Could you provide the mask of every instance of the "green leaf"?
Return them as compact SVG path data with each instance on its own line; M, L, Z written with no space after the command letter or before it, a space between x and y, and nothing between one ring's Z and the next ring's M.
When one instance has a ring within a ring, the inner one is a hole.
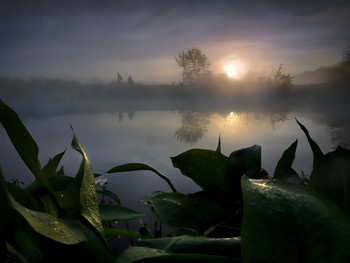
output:
M44 256L43 253L42 248L37 245L30 236L28 236L26 232L21 229L21 228L18 227L14 229L13 233L13 237L16 242L17 245L21 252L25 257L26 258L32 262L40 262L41 259L42 261Z
M6 249L6 241L5 237L8 231L11 226L11 223L13 219L11 215L11 209L9 200L5 186L5 182L2 174L1 167L0 168L0 261L3 260L4 262L7 257L5 257Z
M46 194L40 198L40 211L43 211L52 215L56 217L60 216L59 215L59 210L52 198L51 196Z
M88 222L103 236L104 231L100 217L98 203L97 194L95 184L95 177L91 166L87 156L82 146L78 140L72 127L73 134L72 148L81 153L83 157L82 163L79 171L76 177L77 183L73 185L79 186L80 182L80 209L81 213Z
M107 171L106 173L110 174L113 173L125 172L132 171L140 171L142 170L151 171L155 173L161 178L166 181L174 193L175 192L177 191L169 179L163 174L151 167L145 164L139 163L129 163L127 164L116 166L113 168Z
M241 177L246 174L250 178L262 178L263 175L261 167L261 146L253 145L253 146L245 148L235 151L231 153L228 159L228 183L227 183L229 190L230 194L234 200L241 200L242 196L241 183Z
M294 162L296 150L298 142L298 140L297 140L286 150L285 150L280 160L279 160L275 169L274 175L274 179L279 179L295 183L302 183L301 179L292 167L293 162Z
M26 207L33 210L37 210L38 208L38 204L34 197L27 191L11 183L5 182L6 188L7 190L13 197L17 202Z
M309 181L309 187L321 193L331 200L349 214L350 214L350 151L339 147L334 151L328 153L317 160L314 165Z
M154 212L160 219L164 223L170 227L179 230L186 230L200 234L213 225L227 216L230 216L224 204L214 201L213 198L207 198L194 195L186 195L179 193L167 193L157 192L150 196L143 198L142 202L151 207Z
M296 119L297 122L300 127L305 134L307 138L313 153L314 159L314 161L323 156L322 150L320 148L317 144L311 137L308 130L306 129L304 125L303 125Z
M330 201L319 194L303 186L273 179L267 180L250 180L244 175L242 182L244 205L244 212L242 230L242 254L244 262L298 262L302 261L307 262L346 262L350 255L350 218Z
M210 190L221 191L226 193L228 192L227 181L227 157L216 151L200 149L193 149L180 154L180 155L171 158L174 167L180 169L181 173L186 176L190 178L198 185L205 190Z
M127 263L136 262L140 260L151 258L159 256L167 255L169 254L162 250L148 248L144 247L131 247L123 252L122 254L117 257L116 263Z
M162 250L150 248L142 247L131 247L122 253L117 259L116 263L126 263L135 262L143 260L148 260L145 262L219 262L241 262L240 259L235 259L230 257L218 256L214 255L192 254L170 254Z
M309 181L309 187L320 193L321 193L331 200L336 204L343 209L350 215L350 151L339 146L336 150L328 153L324 155L319 147L311 138L307 129L303 125L298 122L307 137L314 156L313 169Z
M124 221L139 218L145 216L145 214L142 214L135 211L131 209L126 207L109 204L100 204L99 207L100 214L101 220L102 222L119 221Z
M235 151L231 153L228 159L228 163L230 171L230 176L238 177L240 182L240 177L244 174L251 178L261 178L261 146L257 145L253 145L253 146L245 148Z
M56 171L60 162L62 158L65 153L66 150L62 152L53 157L52 159L50 158L48 162L42 169L43 173L47 176L49 176L53 174L57 174Z
M0 120L8 135L12 143L16 149L18 153L27 166L36 178L45 188L50 194L55 195L53 190L46 177L41 169L41 165L38 158L39 149L36 143L28 131L23 124L16 112L9 107L0 99Z
M36 232L53 240L67 245L76 244L83 241L92 240L99 242L99 241L92 232L78 221L74 220L62 219L57 218L47 213L40 212L34 211L22 206L18 203L10 196L11 202L12 207L19 213L20 213L29 224Z
M151 239L145 239L139 241L139 246L154 248L164 250L169 253L188 253L205 254L226 256L235 257L240 257L241 251L240 238L213 238L203 237L181 236L176 237L163 238Z
M219 134L218 144L217 147L216 152L221 153L221 139Z
M106 236L125 236L139 238L143 238L143 236L139 233L134 231L122 229L114 228L104 227L104 232Z

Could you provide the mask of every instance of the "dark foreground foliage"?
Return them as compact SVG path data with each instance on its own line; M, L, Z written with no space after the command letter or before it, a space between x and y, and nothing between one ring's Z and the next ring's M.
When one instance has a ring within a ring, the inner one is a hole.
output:
M153 172L168 183L171 192L154 192L142 199L161 222L174 230L166 237L161 237L161 233L156 233L154 238L145 226L138 231L114 228L112 221L126 221L145 216L121 205L118 196L104 188L96 190L95 179L101 174L95 174L81 144L73 131L72 147L83 156L79 171L74 177L66 175L63 168L59 164L65 152L59 153L42 166L38 159L38 147L16 113L0 100L0 120L15 148L36 179L32 184L22 189L18 185L6 182L0 174L0 262L75 262L82 259L91 262L317 262L350 262L350 152L340 147L324 155L303 124L298 123L309 141L314 157L313 171L308 178L292 169L298 142L294 142L283 154L276 166L272 179L261 166L261 147L256 145L235 151L228 156L222 155L220 141L216 150L193 149L171 158L174 167L201 187L202 191L190 194L179 193L167 177L148 165L137 163L131 163L115 167L105 172L106 176L121 172L148 170ZM127 236L138 239L137 245L129 248L119 255L114 254L109 247L108 239L114 236ZM112 203L98 202L98 195L108 196Z

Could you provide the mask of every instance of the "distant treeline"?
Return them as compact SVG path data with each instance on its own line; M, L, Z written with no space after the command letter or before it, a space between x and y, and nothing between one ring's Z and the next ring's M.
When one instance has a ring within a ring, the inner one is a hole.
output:
M130 110L200 110L247 107L287 107L291 110L310 108L321 108L347 106L350 96L350 69L349 65L340 64L335 66L323 69L327 74L327 80L316 84L292 84L285 90L283 84L272 78L246 78L242 80L234 80L223 76L207 79L199 83L190 85L178 84L145 84L117 82L105 83L83 84L79 82L46 78L20 79L0 78L0 97L7 103L14 106L26 116L35 115L42 116L56 114L90 112L112 112Z

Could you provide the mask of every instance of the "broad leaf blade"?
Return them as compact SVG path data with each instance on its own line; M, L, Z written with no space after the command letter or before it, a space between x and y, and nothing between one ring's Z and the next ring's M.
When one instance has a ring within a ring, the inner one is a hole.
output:
M5 236L8 230L8 226L10 225L12 219L10 211L11 209L9 200L5 186L5 182L2 174L1 167L0 170L0 217L0 252L2 252L2 247L3 249L6 245L5 243L5 239L1 237L5 237ZM0 255L0 259L2 259L1 257Z
M235 176L240 178L244 173L250 178L261 178L261 146L257 145L253 145L253 146L245 148L235 151L231 153L228 159L228 163L230 171L230 176Z
M229 215L226 207L222 203L214 201L212 198L208 198L192 195L186 195L179 193L168 193L156 192L149 197L145 197L142 201L147 205L151 207L154 212L160 219L160 220L171 228L181 231L190 231L190 233L202 234L207 229Z
M125 236L139 238L143 238L143 237L140 233L133 231L124 229L112 228L104 227L104 232L106 236Z
M234 200L241 200L242 196L241 183L241 179L243 175L247 175L250 178L262 178L261 159L261 146L257 145L253 145L253 146L234 151L230 155L228 159L228 183L227 183L229 190L230 194Z
M11 202L12 207L23 216L32 228L38 233L58 242L69 245L76 244L80 242L90 240L94 240L99 242L92 232L84 226L79 222L74 220L59 219L47 213L39 212L28 209L19 204L10 196Z
M242 254L244 262L299 262L301 258L306 262L340 262L350 255L350 218L327 199L306 187L273 179L267 180L249 180L245 175L242 179L242 184L244 203L244 213L242 229Z
M301 179L296 172L292 169L292 165L294 161L298 142L298 140L297 140L289 146L284 152L282 156L278 162L274 172L274 179L279 179L295 183L302 183Z
M62 152L53 157L52 159L50 158L48 162L42 169L43 173L47 176L49 176L53 174L56 174L56 171L60 162L62 158L65 153L66 150Z
M180 155L171 158L174 167L180 169L181 173L186 176L190 178L198 185L205 190L210 190L219 191L227 193L228 192L227 181L227 157L220 153L216 151L201 149L193 149L180 154Z
M37 210L38 208L38 204L36 199L27 191L13 184L6 182L5 185L6 185L6 189L13 197L17 202L26 207L33 210Z
M350 215L350 151L339 147L334 151L324 155L319 147L312 139L307 129L302 124L297 121L301 128L304 132L308 140L314 156L313 169L309 181L309 187L324 195L344 210Z
M309 181L309 187L321 193L331 200L340 207L350 214L350 151L339 147L334 151L328 153L322 157L319 161L315 163Z
M313 153L314 158L314 162L316 161L323 156L322 150L320 148L317 144L311 137L309 133L309 132L304 125L303 125L296 119L297 122L300 127L305 134L307 138Z
M162 249L170 253L188 253L205 254L227 256L236 257L240 256L241 249L240 242L240 238L213 238L203 237L181 236L176 237L165 238L151 239L145 239L139 241L139 246L149 247L151 248Z
M120 221L124 221L139 218L146 216L131 209L126 207L109 204L102 204L98 206L100 207L99 208L101 220L103 222Z
M215 262L219 263L224 262L240 262L242 260L229 257L212 255L196 254L170 254L162 250L144 247L131 247L122 253L117 259L116 263L144 262L144 261L149 262Z
M127 164L116 166L113 168L107 171L106 173L110 174L113 173L125 172L132 171L151 171L155 173L161 178L166 181L174 193L176 190L169 179L163 174L151 167L145 164L139 163L129 163Z
M77 182L76 186L79 186L79 182L81 183L80 188L80 209L82 214L87 220L96 230L100 232L103 237L104 232L102 224L100 217L98 203L97 194L95 184L95 179L93 171L87 156L82 146L78 140L73 130L73 139L71 144L72 148L76 150L82 154L83 158L80 171L76 177Z
M28 131L23 124L16 112L9 107L0 99L0 120L8 135L12 143L16 149L18 153L27 166L36 178L46 189L50 193L54 196L55 195L51 186L48 182L41 169L41 165L38 158L39 149L36 143Z

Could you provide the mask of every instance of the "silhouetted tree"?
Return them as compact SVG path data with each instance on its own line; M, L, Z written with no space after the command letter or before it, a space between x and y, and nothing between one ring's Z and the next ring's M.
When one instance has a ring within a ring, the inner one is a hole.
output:
M129 76L127 82L128 80L128 85L133 85L134 83L134 82L131 76Z
M177 57L175 57L176 63L177 61L178 66L182 68L182 75L184 84L192 84L198 81L204 77L208 75L209 71L208 70L210 63L206 55L202 53L200 49L196 47L180 52Z
M291 92L292 88L292 81L294 77L295 76L291 76L290 73L286 74L285 71L285 70L282 64L280 64L278 68L278 69L273 71L273 79L279 90L282 94L287 94Z
M117 74L117 82L120 83L121 83L123 79L119 72Z

